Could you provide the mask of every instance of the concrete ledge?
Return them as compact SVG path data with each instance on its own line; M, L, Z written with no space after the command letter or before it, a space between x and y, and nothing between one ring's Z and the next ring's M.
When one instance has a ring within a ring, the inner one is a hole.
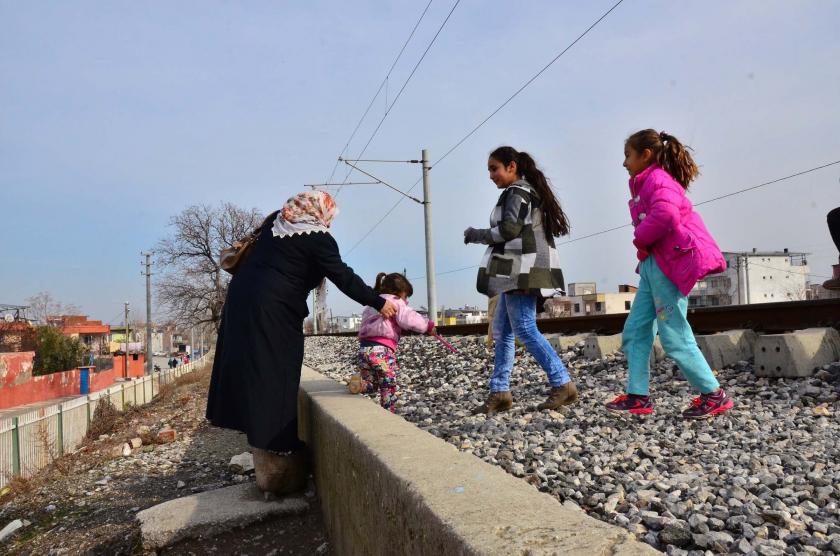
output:
M696 339L698 346L709 364L714 369L720 369L751 358L754 356L755 345L757 340L757 334L751 330L733 330L715 334L705 335L697 335Z
M302 376L299 407L301 434L311 446L319 495L333 551L339 555L446 554L495 554L642 555L659 553L648 545L638 542L624 529L595 520L581 511L564 507L554 498L495 467L457 449L361 397L349 395L341 385L304 366Z
M815 369L840 359L840 335L834 328L811 328L787 334L764 335L759 337L755 349L755 372L757 376L770 377L807 377L812 375Z
M305 512L309 505L303 498L289 498L267 501L253 482L204 492L168 501L139 512L137 518L140 524L143 546L149 550L162 548L186 538L192 538L202 535L214 536L239 526L244 526L271 516L297 514Z

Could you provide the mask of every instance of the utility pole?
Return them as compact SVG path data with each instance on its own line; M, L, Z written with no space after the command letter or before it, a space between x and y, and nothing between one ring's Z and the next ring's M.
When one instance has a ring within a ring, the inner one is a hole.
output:
M146 354L145 375L151 375L153 371L152 331L151 314L151 261L150 263L151 252L142 253L145 257L145 272L140 274L145 275L146 281Z
M129 302L125 302L124 305L125 321L124 319L125 329L125 337L124 374L124 378L128 378L129 374L129 362L128 364L129 356Z
M422 166L423 188L424 197L423 198L425 229L426 265L427 297L427 304L429 311L428 319L437 324L435 269L433 253L432 232L432 220L430 190L428 155L428 149L422 149Z
M195 349L195 340L194 327L191 326L190 333L190 347L188 355L189 361L192 361Z
M393 190L416 203L423 205L424 211L426 262L427 302L429 320L437 322L435 269L433 253L431 200L429 172L431 168L429 164L428 149L421 149L421 160L385 160L359 159L351 160L340 157L338 161L342 161L350 167L375 180L372 184L381 184ZM422 164L423 202L414 197L355 165L360 162L397 163ZM307 184L311 187L338 185L351 185L353 182L341 184ZM368 182L356 182L360 184Z

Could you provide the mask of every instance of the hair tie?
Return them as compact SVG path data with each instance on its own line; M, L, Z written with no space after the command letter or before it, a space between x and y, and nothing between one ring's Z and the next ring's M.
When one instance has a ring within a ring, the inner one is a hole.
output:
M667 137L667 133L664 131L660 131L659 136L660 140L663 142L665 142L667 140L666 135Z

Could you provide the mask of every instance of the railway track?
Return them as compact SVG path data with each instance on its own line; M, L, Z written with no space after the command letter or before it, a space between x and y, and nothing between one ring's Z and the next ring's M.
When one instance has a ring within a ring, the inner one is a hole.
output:
M816 327L832 327L840 329L840 299L818 300L729 306L689 309L688 319L695 333L706 334L736 329L749 329L769 334ZM614 334L621 333L627 314L610 314L537 320L537 325L541 332L570 334L588 332L600 334ZM483 334L487 332L487 323L441 326L437 330L443 335L468 335ZM356 332L317 334L327 336L355 336Z

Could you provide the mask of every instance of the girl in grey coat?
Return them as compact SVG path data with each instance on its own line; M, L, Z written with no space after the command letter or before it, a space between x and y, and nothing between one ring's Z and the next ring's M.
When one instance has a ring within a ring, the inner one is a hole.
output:
M488 229L467 228L464 233L464 242L488 245L478 272L477 289L489 297L500 295L492 325L495 348L494 370L490 382L490 395L477 412L489 414L510 409L512 402L509 382L515 355L515 338L519 339L547 373L551 389L547 399L537 409L555 409L578 401L578 393L563 362L536 327L536 313L544 298L554 296L565 288L553 237L569 234L569 223L547 180L530 155L507 146L495 150L489 155L488 166L490 178L502 192L492 212Z

